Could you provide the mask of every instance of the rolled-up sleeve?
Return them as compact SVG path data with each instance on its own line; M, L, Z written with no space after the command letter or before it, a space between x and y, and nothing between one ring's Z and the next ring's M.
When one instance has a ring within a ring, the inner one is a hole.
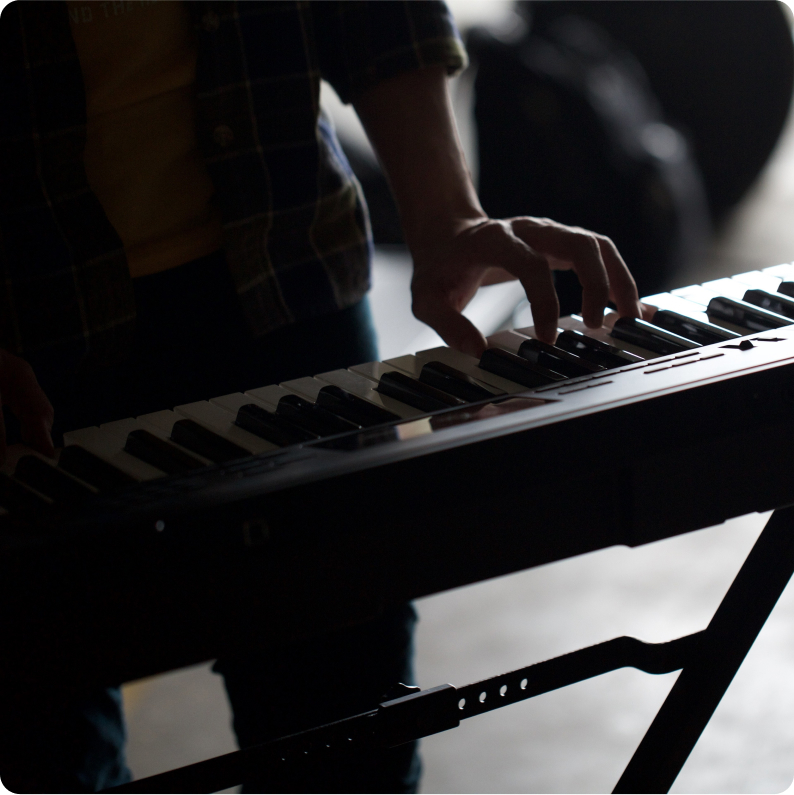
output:
M312 13L314 35L322 77L330 83L344 102L352 102L362 93L382 81L402 73L435 65L443 65L451 76L463 70L467 64L466 52L451 14L445 3L434 0L384 0L328 2L308 3Z

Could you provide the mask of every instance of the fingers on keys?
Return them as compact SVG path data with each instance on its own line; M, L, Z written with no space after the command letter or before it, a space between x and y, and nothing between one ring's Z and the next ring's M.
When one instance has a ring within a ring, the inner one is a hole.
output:
M532 244L541 240L533 225L524 223L530 219L515 219L511 221L496 222L483 228L480 233L489 252L490 263L502 267L519 279L529 300L538 337L548 342L553 342L556 336L557 321L559 316L559 303L545 249L541 246ZM547 238L548 233L540 233Z
M582 315L587 326L594 328L602 326L604 309L610 297L614 300L621 316L641 317L641 309L636 285L627 266L614 244L609 238L575 227L568 227L546 219L519 218L512 221L514 231L528 245L546 257L551 267L570 267L574 269L583 288ZM529 295L537 330L537 320L534 303ZM545 325L539 331L538 338L544 339Z
M450 294L439 286L414 292L412 310L415 317L433 328L449 346L477 357L487 348L485 338L472 322L462 314L460 310L452 304Z

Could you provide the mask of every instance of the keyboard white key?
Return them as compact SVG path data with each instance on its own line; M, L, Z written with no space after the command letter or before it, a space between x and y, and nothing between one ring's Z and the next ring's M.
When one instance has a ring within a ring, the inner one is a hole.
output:
M794 263L786 263L770 267L769 267L762 270L763 273L778 277L784 281L794 281Z
M134 418L127 418L102 424L99 426L102 431L109 434L123 435L125 439L127 435L133 430L138 429L142 427L138 421Z
M526 391L526 387L481 369L478 365L478 359L451 348L439 347L417 352L416 358L426 362L438 361L457 369L485 385L494 387L508 394L514 394Z
M348 369L354 372L369 379L377 384L384 373L396 371L401 372L407 375L413 375L400 367L384 362L369 362L363 364L354 366Z
M291 393L282 387L277 385L270 385L259 388L246 391L245 395L255 398L264 405L264 407L272 411L276 409L279 401L282 397Z
M777 292L779 286L782 281L780 277L760 271L753 271L733 276L732 280L745 285L747 289L758 289L773 293Z
M316 402L317 397L320 390L326 384L316 378L310 377L305 377L280 383L281 387L310 401Z
M167 440L169 439L174 422L181 418L173 410L162 410L137 417L137 421L149 431L158 435Z
M405 355L393 358L384 361L384 364L392 367L403 372L412 377L418 379L420 375L422 366L418 361L414 355Z
M278 449L277 445L260 438L246 431L234 424L235 417L229 412L207 401L201 401L175 407L175 413L186 418L191 419L224 438L255 454Z
M13 475L18 461L21 457L31 454L36 454L41 458L45 458L37 453L31 448L24 444L19 443L7 446L5 463L0 467L0 471L8 475ZM60 454L60 450L56 449L54 459L43 459L56 466Z
M164 472L140 460L124 451L127 433L110 430L104 430L99 427L90 427L65 433L64 440L66 446L76 444L93 453L137 480L145 481L165 476Z
M350 370L336 370L316 375L317 379L327 384L335 385L346 391L380 407L390 411L402 418L408 419L420 416L424 413L420 410L402 403L388 396L382 395L374 389L376 384L370 379Z
M509 330L505 330L495 333L487 338L487 342L490 347L497 347L515 354L517 354L521 345L529 336Z
M681 297L693 303L699 304L705 308L711 299L720 294L704 287L699 285L694 285L676 289L671 291L672 295Z
M211 404L232 414L235 420L240 407L253 403L271 411L275 411L275 405L269 402L265 402L257 399L248 394L238 393L231 393L231 394L209 399Z
M719 296L735 299L742 300L745 292L749 288L741 282L730 278L719 279L703 283L702 287L706 290L713 292Z
M192 457L197 459L203 463L208 464L212 463L210 460L175 442L170 438L174 422L184 418L170 410L163 410L139 416L137 420L141 428L150 432L160 437Z
M404 418L411 418L422 412L386 396L382 396L374 388L376 382L359 374L344 370L323 374L327 376L332 376L336 373L346 373L347 377L335 377L333 381L323 380L323 375L319 375L313 378L304 378L282 383L281 386L315 403L320 389L330 383L334 383L347 391L395 413ZM342 381L350 383L351 378L361 379L360 383L354 388L348 388L342 385ZM390 367L390 362L384 362L384 371L400 369L401 373L406 370L395 367ZM413 357L399 357L403 359L413 359Z
M673 311L701 321L708 322L708 317L704 310L706 307L670 293L662 293L646 297L640 299L642 303L663 310Z

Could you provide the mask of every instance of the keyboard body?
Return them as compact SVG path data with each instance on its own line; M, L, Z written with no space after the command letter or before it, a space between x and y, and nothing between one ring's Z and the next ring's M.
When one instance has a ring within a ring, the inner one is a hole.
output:
M0 601L3 605L0 673L35 680L56 675L74 684L122 682L254 648L268 648L375 617L384 606L617 544L637 545L794 502L794 324L703 347L529 389L517 389L503 397L430 412L353 433L340 434L96 495L79 507L55 506L43 516L7 516L0 534ZM511 351L533 330L496 334L491 343ZM393 361L383 367L416 367L416 360ZM577 319L561 319L561 327L584 328ZM433 351L416 355L420 363L443 355Z

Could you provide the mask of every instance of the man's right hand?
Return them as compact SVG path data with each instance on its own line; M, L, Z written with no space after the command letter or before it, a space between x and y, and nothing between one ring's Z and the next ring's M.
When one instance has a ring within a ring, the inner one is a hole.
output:
M37 451L49 457L55 455L51 435L54 413L52 406L38 383L32 368L25 360L0 349L0 405L8 406L20 422L23 441ZM6 433L2 416L0 412L0 466L6 461Z

